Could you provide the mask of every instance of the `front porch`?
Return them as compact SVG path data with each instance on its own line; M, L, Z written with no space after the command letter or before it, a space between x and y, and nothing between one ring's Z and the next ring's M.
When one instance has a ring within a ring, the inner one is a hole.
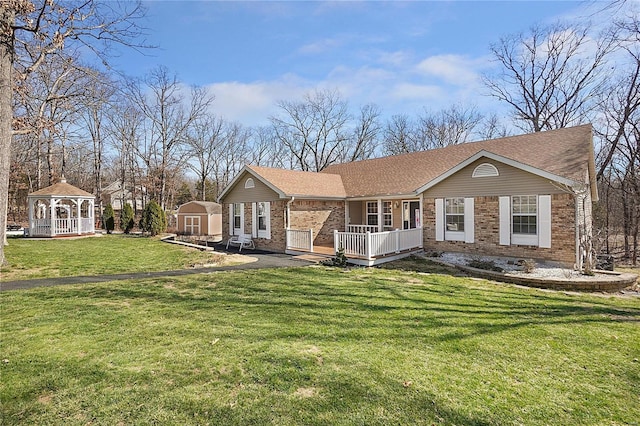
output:
M362 225L350 225L347 232L334 231L334 247L314 245L313 229L303 230L286 229L286 253L290 254L311 253L320 254L332 257L337 252L342 249L349 262L353 264L365 266L372 266L406 257L423 249L423 239L422 228L376 232L378 226Z

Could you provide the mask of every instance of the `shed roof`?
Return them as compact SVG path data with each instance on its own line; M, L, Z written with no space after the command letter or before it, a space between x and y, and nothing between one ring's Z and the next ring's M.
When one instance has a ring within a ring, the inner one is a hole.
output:
M45 188L35 191L28 196L45 196L49 197L53 196L70 197L95 198L93 194L87 192L68 183L64 177L61 177L58 182Z
M177 213L180 214L183 210L187 211L192 212L197 209L198 210L204 213L211 214L222 214L222 208L220 204L214 202L204 201L190 201L178 207ZM190 208L195 207L197 208L195 210Z

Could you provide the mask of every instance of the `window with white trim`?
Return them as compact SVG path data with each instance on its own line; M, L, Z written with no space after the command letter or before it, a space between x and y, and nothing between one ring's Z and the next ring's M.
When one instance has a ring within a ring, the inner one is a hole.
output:
M242 218L242 204L240 203L234 203L233 206L233 222L234 234L237 230L238 233L244 232L241 230Z
M543 195L509 196L499 196L500 224L500 245L522 245L537 246L543 248L550 248L552 243L552 231L551 226L552 222L551 195Z
M383 230L385 231L392 230L393 226L392 209L392 202L390 201L383 201L382 203L383 215Z
M269 207L269 202L258 202L257 205L258 228L258 232L267 230L268 213Z
M464 232L464 198L446 198L445 201L445 221L446 231L460 232Z
M524 234L533 235L537 234L537 196L512 196L512 232L515 234Z
M512 243L516 244L531 245L538 245L538 206L537 202L538 197L534 195L520 195L511 197L511 214L512 236Z
M255 187L255 184L253 178L247 178L247 180L245 182L244 188L246 189L250 189Z
M367 204L367 225L376 226L378 226L378 202L376 201L368 201Z

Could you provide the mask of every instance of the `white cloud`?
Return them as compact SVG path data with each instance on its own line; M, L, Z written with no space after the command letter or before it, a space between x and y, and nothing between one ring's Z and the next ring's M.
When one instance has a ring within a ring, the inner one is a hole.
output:
M451 54L440 55L432 56L422 61L416 65L415 70L422 75L435 77L447 83L458 86L463 86L476 85L479 78L479 73L483 68L487 66L488 61L482 58L476 59L471 59L464 56Z

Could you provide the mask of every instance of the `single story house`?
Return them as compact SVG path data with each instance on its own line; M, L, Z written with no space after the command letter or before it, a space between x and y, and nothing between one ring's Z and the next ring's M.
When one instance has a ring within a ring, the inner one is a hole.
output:
M509 256L557 261L567 265L581 265L587 240L591 234L592 202L598 199L595 177L595 161L591 124L575 127L450 146L438 149L333 165L317 173L246 165L223 191L218 199L222 205L223 239L242 233L252 234L257 248L279 252L306 252L333 253L341 247L352 263L371 265L403 256L418 250L463 252L481 255Z
M217 203L204 201L190 201L178 207L177 212L177 227L178 233L191 235L214 236L221 236L222 232L221 205Z

